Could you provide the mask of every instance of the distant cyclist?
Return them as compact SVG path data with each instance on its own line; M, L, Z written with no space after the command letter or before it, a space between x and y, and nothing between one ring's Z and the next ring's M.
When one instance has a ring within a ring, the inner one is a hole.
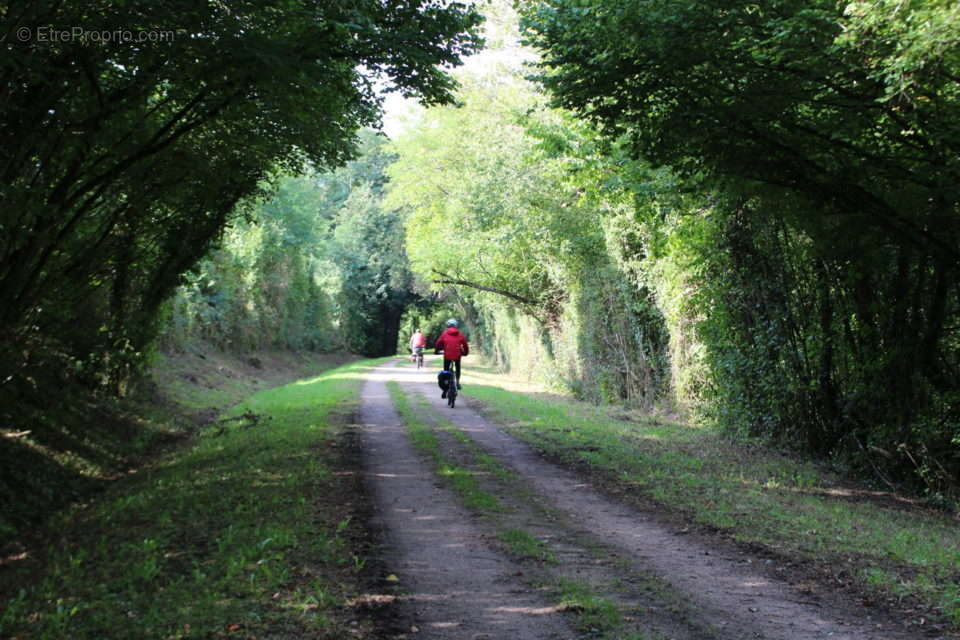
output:
M443 369L450 372L451 366L455 365L455 376L457 389L461 388L460 380L461 374L461 357L469 354L469 346L465 336L458 330L458 323L455 319L451 319L446 322L447 328L438 339L435 346L437 352L443 351L444 362ZM445 390L442 397L447 395Z
M422 333L420 328L417 328L410 341L410 349L415 362L417 357L423 351L427 343L426 336Z

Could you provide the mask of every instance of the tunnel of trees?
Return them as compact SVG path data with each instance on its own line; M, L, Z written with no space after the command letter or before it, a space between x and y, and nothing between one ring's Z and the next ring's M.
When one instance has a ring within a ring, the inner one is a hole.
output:
M855 2L783 0L767 3L671 0L550 0L486 5L486 50L455 74L449 70L481 47L479 12L464 3L354 1L350 2L112 3L9 3L3 15L0 252L0 402L12 430L28 430L49 415L50 401L68 380L88 398L124 395L156 349L175 350L198 340L236 353L268 349L343 351L370 356L395 354L416 324L435 332L449 313L461 318L473 343L502 368L537 372L546 384L588 400L666 411L847 465L885 483L911 487L939 500L956 494L960 472L960 279L960 8L942 0ZM145 43L38 39L44 25L82 24L90 30L166 29L173 37ZM395 91L424 103L412 124L392 140L377 131L387 77ZM18 455L15 442L4 437L5 459Z

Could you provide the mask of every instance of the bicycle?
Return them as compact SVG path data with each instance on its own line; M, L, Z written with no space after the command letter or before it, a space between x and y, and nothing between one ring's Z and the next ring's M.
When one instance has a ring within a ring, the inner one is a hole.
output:
M458 391L455 373L452 366L450 369L443 368L438 376L438 382L440 387L443 391L441 398L446 399L449 407L452 408L455 406L456 398Z
M451 376L449 385L447 391L447 401L448 407L453 408L455 407L456 398L458 394L458 385L455 374L451 371Z

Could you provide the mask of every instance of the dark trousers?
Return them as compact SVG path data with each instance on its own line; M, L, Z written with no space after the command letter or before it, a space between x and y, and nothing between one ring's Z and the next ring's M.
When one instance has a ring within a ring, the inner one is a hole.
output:
M452 360L444 359L444 370L451 370L451 364L455 364L455 377L457 382L459 383L461 372L461 359Z

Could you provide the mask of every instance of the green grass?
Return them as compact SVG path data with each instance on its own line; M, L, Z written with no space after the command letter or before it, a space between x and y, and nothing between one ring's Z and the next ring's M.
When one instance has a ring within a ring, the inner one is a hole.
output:
M336 354L326 354L286 352L262 352L254 359L267 361L258 368L249 365L250 359L222 352L208 345L197 343L189 346L185 353L171 354L157 353L151 367L151 377L162 389L167 398L187 411L208 409L214 407L224 409L244 400L254 392L283 384L295 379L311 377L343 363L343 357Z
M327 446L357 394L364 364L342 367L314 378L256 394L234 409L230 415L250 411L272 417L252 428L233 423L218 436L213 428L200 437L196 445L156 462L90 504L62 512L49 524L47 547L7 567L0 579L5 600L0 618L0 636L44 638L190 638L259 636L266 630L294 634L320 633L331 628L334 613L343 596L343 578L357 563L347 537L351 524L343 514L326 506L338 483Z
M248 391L248 386L241 380L225 380L218 382L218 386L201 386L189 380L176 380L171 382L167 389L174 397L178 398L182 406L188 409L194 409L198 410L210 407L221 407L230 406L240 400Z
M956 583L960 576L960 530L952 516L906 504L895 506L892 499L875 500L865 491L845 488L838 478L812 464L797 461L762 448L728 440L714 430L652 418L628 419L612 417L608 409L549 394L511 391L512 381L476 365L472 371L471 396L484 404L488 413L516 435L567 465L592 468L615 491L645 499L654 499L707 527L723 530L741 541L760 544L780 553L850 569L863 576L864 583L886 595L911 595L943 610L947 617L960 625L960 600Z
M556 564L556 556L545 543L521 529L513 528L499 531L497 535L500 540L513 555L542 562Z
M590 587L586 584L561 578L553 588L556 599L562 609L577 613L577 625L580 631L592 634L607 634L615 630L620 626L622 619L617 606L611 601L596 595Z
M409 399L399 383L390 380L387 385L393 404L405 424L413 446L433 460L436 473L450 485L469 508L482 513L492 513L504 509L496 497L482 489L473 471L458 465L443 455L438 438L431 428L410 405Z
M446 418L436 416L436 421L441 429L453 437L469 454L478 467L491 474L503 484L514 483L518 480L517 474L503 465L493 456L488 453L472 439L469 435L458 428ZM422 406L428 406L425 401Z

